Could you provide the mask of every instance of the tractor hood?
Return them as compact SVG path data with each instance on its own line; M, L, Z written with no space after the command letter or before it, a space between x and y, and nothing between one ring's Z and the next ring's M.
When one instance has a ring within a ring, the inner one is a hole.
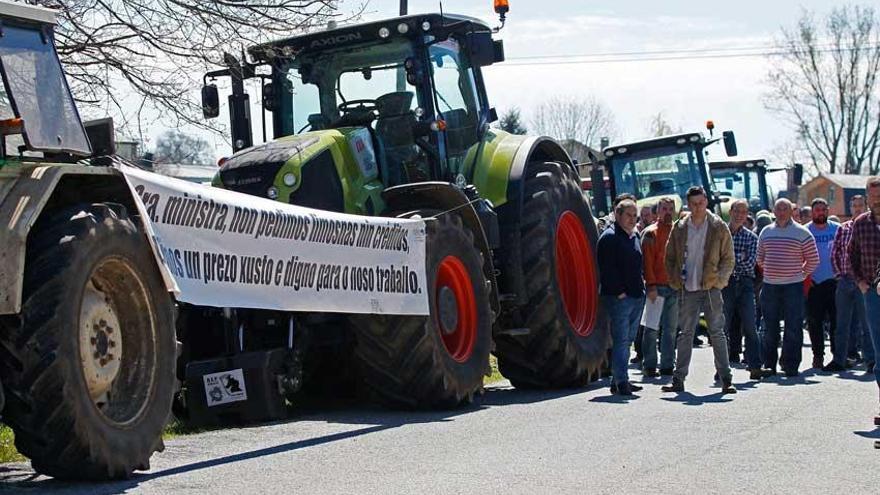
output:
M344 200L346 189L350 184L367 182L378 178L378 167L372 139L369 130L363 127L343 128L317 131L284 137L243 150L225 161L213 181L213 185L243 193L309 207L338 211L346 211L351 209Z

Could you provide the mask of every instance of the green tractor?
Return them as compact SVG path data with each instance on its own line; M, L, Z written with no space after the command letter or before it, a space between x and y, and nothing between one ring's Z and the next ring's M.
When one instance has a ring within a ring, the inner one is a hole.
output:
M30 458L36 472L60 478L103 479L128 477L134 469L147 469L152 453L163 448L161 435L169 417L176 383L174 373L176 349L174 305L137 215L136 203L121 173L112 167L113 129L110 119L82 124L53 44L56 13L48 9L0 0L0 69L3 83L0 89L0 220L0 368L2 421L13 429L17 451Z
M552 138L511 135L490 126L498 118L487 97L482 68L504 60L502 41L493 40L493 28L479 20L454 14L418 14L315 32L249 48L246 62L226 54L225 68L208 73L202 95L205 117L219 116L219 94L214 78L229 78L232 93L228 96L234 154L223 162L213 185L309 208L365 215L427 219L427 261L430 309L429 316L296 314L298 329L310 335L304 361L319 354L339 356L339 345L353 358L356 375L373 399L396 408L449 408L469 401L481 388L491 352L497 356L501 373L519 388L580 387L596 377L609 343L608 327L599 323L598 278L595 250L597 234L590 204L581 193L578 175L568 154ZM262 111L271 113L272 140L254 146L249 100L244 81L262 79ZM236 310L239 318L255 318L255 310ZM305 370L306 379L320 380L320 372ZM496 9L504 17L505 6Z
M749 210L753 215L762 210L771 211L775 200L775 195L767 180L768 173L787 171L783 168L769 168L767 162L761 158L756 160L718 161L709 163L711 175L716 189L721 196L736 199L746 199L749 204ZM729 213L728 202L722 207L726 217Z
M711 121L706 124L710 134L709 139L701 133L689 133L666 136L636 142L603 146L604 164L595 163L590 172L594 208L602 215L609 212L612 199L623 192L635 195L640 206L651 206L664 196L671 196L676 202L677 210L684 205L687 190L693 186L701 186L709 193L710 207L720 213L720 203L725 200L717 194L709 173L705 158L709 146L722 140L728 156L737 156L735 136L732 131L724 131L721 138L713 138L714 125ZM607 182L611 187L604 187Z

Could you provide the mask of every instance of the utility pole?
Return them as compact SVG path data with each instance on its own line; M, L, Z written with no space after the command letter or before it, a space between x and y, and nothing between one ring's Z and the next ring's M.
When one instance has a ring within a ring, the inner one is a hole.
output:
M403 16L408 14L408 0L400 0L400 15Z

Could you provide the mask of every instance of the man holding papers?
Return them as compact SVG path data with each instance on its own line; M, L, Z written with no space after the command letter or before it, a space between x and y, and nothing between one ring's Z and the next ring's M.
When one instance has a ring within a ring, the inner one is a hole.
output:
M724 302L725 334L729 338L732 333L732 324L738 323L746 342L745 351L746 363L752 380L761 380L761 345L756 332L755 283L755 270L757 255L758 236L744 226L749 210L749 203L744 199L737 199L731 204L729 229L732 235L735 263L734 269L728 285L722 292Z
M662 197L657 204L657 220L645 229L642 235L642 248L644 263L644 273L647 292L646 321L642 344L643 360L643 372L645 377L672 376L675 357L675 344L678 322L678 302L677 291L670 287L664 261L666 245L676 216L674 200L670 197ZM658 331L660 335L660 372L658 373L658 354L657 349ZM651 324L656 312L659 312L659 324Z

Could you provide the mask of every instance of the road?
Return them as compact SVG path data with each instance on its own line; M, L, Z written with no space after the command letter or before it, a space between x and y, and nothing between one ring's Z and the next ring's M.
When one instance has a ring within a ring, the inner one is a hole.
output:
M733 373L739 394L723 397L712 383L711 349L696 349L687 393L677 397L660 392L660 380L649 381L637 399L625 400L610 395L605 380L584 390L544 392L515 391L504 382L491 386L473 407L450 413L395 413L356 404L330 404L314 408L285 423L204 433L169 440L165 452L153 456L152 469L127 481L101 484L69 484L35 476L26 463L0 466L0 488L26 493L47 490L57 493L238 493L373 494L544 493L563 494L656 492L669 493L880 493L880 451L872 447L880 432L871 422L877 410L877 387L862 369L837 377L808 371L797 379L773 378L755 385L741 368ZM642 381L637 371L632 379Z

